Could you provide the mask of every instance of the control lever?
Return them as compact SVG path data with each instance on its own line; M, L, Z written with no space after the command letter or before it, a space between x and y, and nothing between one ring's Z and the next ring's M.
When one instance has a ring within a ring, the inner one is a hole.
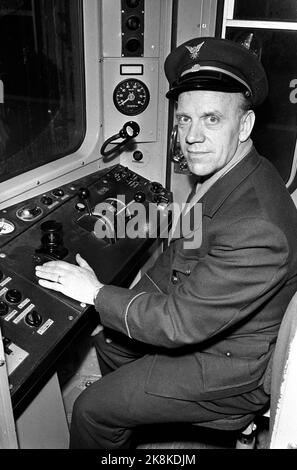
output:
M138 135L140 131L140 128L138 124L134 121L129 121L124 124L123 128L119 131L119 133L112 136L104 142L101 148L101 154L106 157L117 151L123 146L130 140ZM116 145L112 149L108 150L106 150L107 146L111 143L120 138L124 139L124 140Z
M43 223L42 223L40 227L42 232L41 245L39 249L35 250L36 253L47 254L51 256L56 259L62 259L68 254L68 250L65 247L63 241L63 228L61 223L54 220L49 220Z
M85 202L87 209L89 215L92 215L92 210L91 210L89 198L90 198L90 193L88 188L80 188L79 191L79 198L83 200Z

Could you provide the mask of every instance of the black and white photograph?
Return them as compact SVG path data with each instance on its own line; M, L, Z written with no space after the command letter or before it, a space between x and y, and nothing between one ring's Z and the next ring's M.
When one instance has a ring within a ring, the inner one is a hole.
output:
M78 465L133 468L168 465L188 468L258 461L269 463L277 451L297 450L297 0L0 0L0 450L12 450L18 464Z

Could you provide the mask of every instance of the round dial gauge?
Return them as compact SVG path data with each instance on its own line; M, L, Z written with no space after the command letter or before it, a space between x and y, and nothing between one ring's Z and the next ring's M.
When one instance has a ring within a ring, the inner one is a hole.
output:
M5 235L12 233L15 229L15 227L13 223L4 218L0 218L0 236Z
M146 109L148 105L150 100L150 96L149 91L146 85L141 81L137 79L125 79L116 86L113 95L113 100L116 107L121 113L129 116L136 115L142 113Z

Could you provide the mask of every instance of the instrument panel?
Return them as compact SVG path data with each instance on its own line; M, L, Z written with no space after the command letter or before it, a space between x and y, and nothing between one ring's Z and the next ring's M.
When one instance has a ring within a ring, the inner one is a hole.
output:
M170 222L166 210L172 199L171 193L156 182L151 182L120 164L100 171L0 211L0 321L6 355L13 407L17 407L25 395L35 384L75 334L97 315L94 308L75 301L60 293L41 288L35 275L35 266L49 260L64 260L74 264L77 252L89 263L103 283L128 287L147 257L149 248L155 243ZM128 229L137 227L137 236L129 236ZM135 204L142 212L142 218L132 210ZM151 217L155 211L156 218Z

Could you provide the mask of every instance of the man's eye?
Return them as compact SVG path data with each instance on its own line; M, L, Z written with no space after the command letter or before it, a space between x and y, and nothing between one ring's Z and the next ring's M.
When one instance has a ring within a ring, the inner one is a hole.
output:
M207 116L206 121L210 124L217 124L219 122L219 118L218 117L214 115L209 115L211 116Z
M178 116L177 119L178 124L180 125L184 125L189 123L190 122L190 118L186 116Z

